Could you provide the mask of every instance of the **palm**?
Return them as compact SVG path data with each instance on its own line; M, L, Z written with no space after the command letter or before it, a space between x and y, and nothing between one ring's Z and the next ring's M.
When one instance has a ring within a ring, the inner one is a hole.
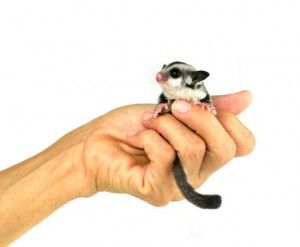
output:
M126 106L116 109L93 121L96 127L96 129L87 141L86 146L85 158L89 169L95 170L98 190L129 193L142 198L143 191L147 187L156 188L151 175L151 162L143 149L133 147L127 143L127 133L130 131L136 131L145 129L141 123L141 119L144 112L153 110L156 105L150 104L132 105ZM105 128L100 126L106 126L106 130ZM156 194L154 190L152 193Z

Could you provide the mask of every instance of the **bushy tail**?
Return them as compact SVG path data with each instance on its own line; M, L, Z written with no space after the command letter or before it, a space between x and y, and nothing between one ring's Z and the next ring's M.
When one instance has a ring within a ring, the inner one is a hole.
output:
M192 203L197 206L204 209L216 209L220 207L222 202L222 200L221 196L217 195L204 195L196 192L193 188L188 182L187 180L187 176L179 160L178 156L177 156L175 161L173 171L174 169L174 174L177 185L185 198Z

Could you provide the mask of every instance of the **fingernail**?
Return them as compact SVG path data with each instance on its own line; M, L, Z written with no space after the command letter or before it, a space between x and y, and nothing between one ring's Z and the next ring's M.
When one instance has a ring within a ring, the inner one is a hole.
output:
M172 106L173 110L174 110L180 113L184 113L188 112L191 108L192 107L191 104L188 103L188 102L181 100L176 100L173 104Z
M142 117L144 121L146 121L153 117L153 112L146 112L142 115L144 116Z

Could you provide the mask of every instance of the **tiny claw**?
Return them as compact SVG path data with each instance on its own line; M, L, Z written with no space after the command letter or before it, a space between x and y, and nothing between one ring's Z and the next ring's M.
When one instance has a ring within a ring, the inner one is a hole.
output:
M212 103L196 102L195 101L195 105L197 105L201 106L203 110L207 110L208 112L213 114L216 115L217 115L217 111L215 107L214 107Z
M170 111L169 104L166 103L162 103L158 105L155 110L153 114L153 116L157 118L160 115L162 115Z

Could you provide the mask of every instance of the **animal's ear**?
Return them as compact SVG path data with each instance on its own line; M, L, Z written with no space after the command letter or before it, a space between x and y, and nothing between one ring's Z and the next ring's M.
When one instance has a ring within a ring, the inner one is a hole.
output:
M209 75L209 73L205 71L199 70L200 71L196 71L192 72L192 80L195 82L197 82L205 80Z

